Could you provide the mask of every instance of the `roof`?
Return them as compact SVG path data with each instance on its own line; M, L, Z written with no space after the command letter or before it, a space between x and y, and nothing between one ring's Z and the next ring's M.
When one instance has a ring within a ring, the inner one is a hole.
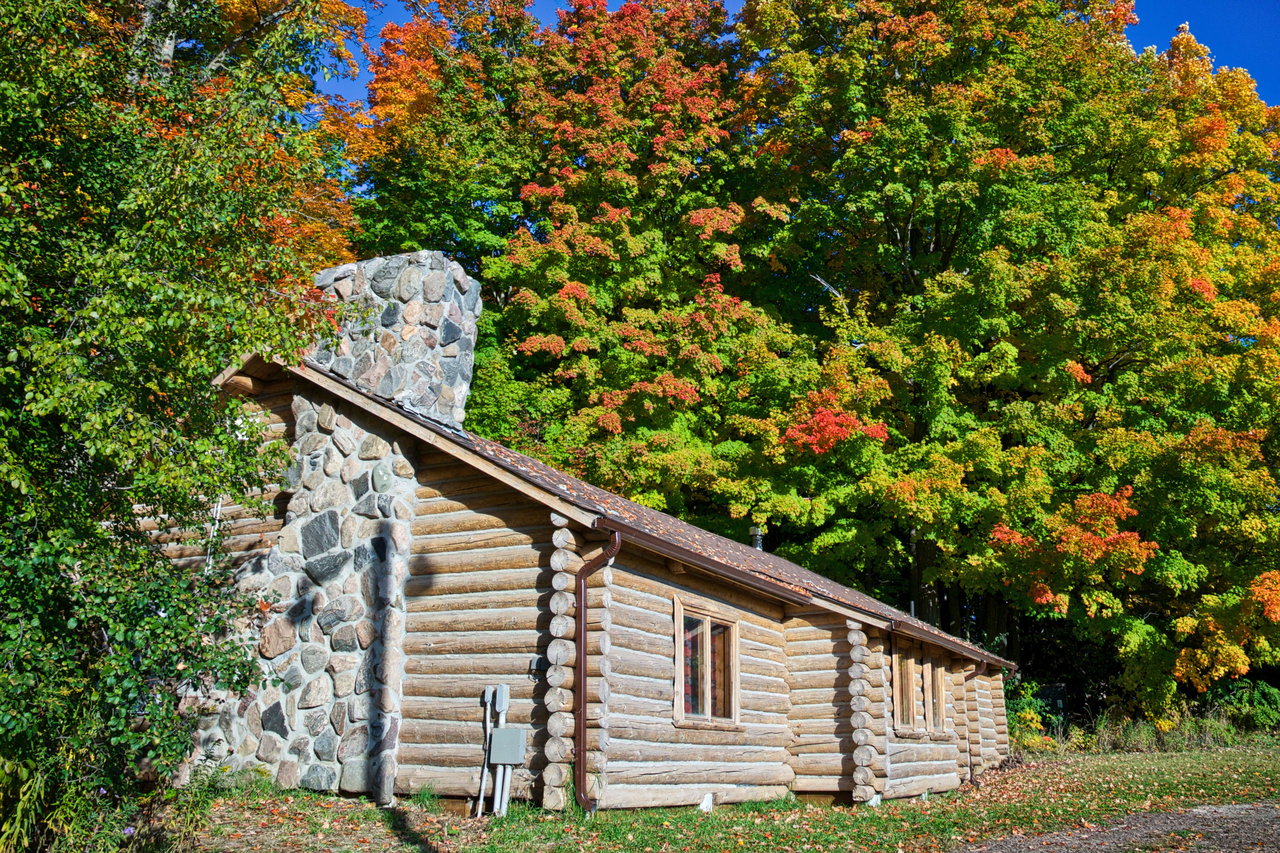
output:
M641 547L749 586L794 604L823 605L831 601L886 623L889 630L941 646L961 656L1016 670L1014 663L949 634L861 592L820 575L783 558L708 531L595 486L553 468L529 456L455 426L432 419L370 393L308 360L303 366L284 368L298 377L345 390L344 397L362 399L368 407L394 413L436 437L493 464L536 489L594 517L595 527L614 530Z

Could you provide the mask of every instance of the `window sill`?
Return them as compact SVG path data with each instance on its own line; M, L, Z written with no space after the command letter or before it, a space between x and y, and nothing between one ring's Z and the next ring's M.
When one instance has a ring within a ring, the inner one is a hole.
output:
M744 726L731 720L686 718L672 720L676 728L729 732L745 732Z
M954 730L936 731L909 729L895 727L893 731L895 737L900 739L936 742L958 742L958 736Z

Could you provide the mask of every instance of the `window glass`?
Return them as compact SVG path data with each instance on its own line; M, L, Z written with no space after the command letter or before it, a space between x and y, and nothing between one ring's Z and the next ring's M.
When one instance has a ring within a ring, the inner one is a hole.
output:
M684 683L684 710L687 715L702 715L706 713L702 700L702 686L704 667L702 647L703 643L702 620L688 616L684 618L683 633Z
M727 718L732 716L730 697L731 684L730 663L730 646L731 630L729 625L712 622L710 626L711 680L710 688L711 700L711 713L713 717Z

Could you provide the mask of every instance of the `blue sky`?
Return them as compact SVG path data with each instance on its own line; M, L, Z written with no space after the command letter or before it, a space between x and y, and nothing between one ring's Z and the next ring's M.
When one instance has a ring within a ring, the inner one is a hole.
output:
M1141 23L1129 30L1130 40L1139 51L1149 44L1164 49L1180 24L1187 21L1197 39L1211 49L1216 66L1244 67L1257 79L1260 96L1269 104L1280 104L1280 51L1276 51L1276 41L1280 34L1280 0L1137 0L1136 11ZM332 81L324 87L352 99L364 97L364 84L347 81ZM554 22L554 10L561 5L557 0L534 0L534 12L547 23ZM380 17L381 21L403 19L405 15L396 0L390 0ZM741 8L742 0L726 0L731 14Z

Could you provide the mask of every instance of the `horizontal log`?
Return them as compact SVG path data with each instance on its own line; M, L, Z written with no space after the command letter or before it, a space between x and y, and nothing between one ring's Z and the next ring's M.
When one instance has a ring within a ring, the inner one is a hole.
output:
M438 722L460 723L465 722L480 722L483 718L483 709L479 699L458 699L406 697L403 702L402 716L405 724L412 719L428 725ZM535 705L529 700L513 699L508 711L508 724L513 725L529 725Z
M713 784L697 786L661 785L622 785L611 780L599 804L602 809L633 809L637 808L693 806L700 804L709 793L715 803L725 804L776 800L786 796L790 790L788 785L748 785L730 786Z
M569 591L555 591L548 600L547 609L554 615L566 615L573 616L576 612L576 599L574 593Z
M439 796L462 797L475 797L480 783L480 767L454 768L401 764L397 770L394 786L396 794L406 796L427 788ZM526 772L517 771L513 776L512 797L523 798L528 796L529 786Z
M954 760L930 762L926 761L904 763L892 758L888 765L888 771L887 775L890 780L897 780L921 777L933 777L957 772L957 764Z
M498 486L492 489L460 494L456 498L446 495L435 497L428 497L417 500L415 507L417 517L421 518L431 515L437 515L465 511L507 511L530 508L531 502L507 487Z
M731 749L726 749L722 746L703 743L693 739L687 742L644 742L614 737L611 732L609 755L610 765L614 762L628 762L640 764L647 762L686 762L735 764L744 763L770 764L786 762L788 758L786 750L780 747L765 747L752 743L740 742ZM685 730L696 737L696 730Z
M806 705L824 705L830 707L848 707L854 697L847 688L814 687L805 689L794 689L790 691L791 702L793 706Z
M571 591L575 590L576 573L559 571L553 573L551 580L551 587L557 591ZM612 569L608 566L604 566L592 574L588 579L588 588L608 588L612 582Z
M851 775L854 765L850 756L837 753L815 753L811 754L792 755L790 765L797 776L830 776L843 777Z
M675 642L672 635L659 636L627 628L620 621L615 609L615 619L611 630L619 650L629 650L670 660L674 660L675 648Z
M846 640L838 638L829 640L816 640L787 643L786 647L787 655L791 657L818 655L830 655L834 657L848 658L851 646Z
M413 576L526 568L547 566L550 550L550 545L537 544L529 546L520 546L438 554L415 554L408 559L409 572Z
M848 668L851 661L847 654L839 655L817 654L819 655L789 656L787 660L787 671L793 674L826 673L838 673L848 679Z
M410 633L446 634L460 632L526 630L536 630L540 611L532 604L507 608L484 608L483 597L478 596L473 599L472 606L451 612L410 612L405 621L405 630Z
M504 631L479 631L455 634L433 633L407 633L404 639L402 647L406 655L510 653L537 654L542 634L536 630L508 630Z
M665 678L640 677L619 673L614 673L612 686L614 695L624 700L630 698L638 698L661 702L669 707L674 700L674 683L670 674Z
M628 762L610 760L607 769L607 778L610 785L619 784L683 785L712 784L788 785L794 778L795 774L789 765L774 762L761 764L728 762L724 761L681 763L668 761Z
M813 735L802 737L798 736L788 749L791 755L831 754L842 755L850 753L855 745L849 736L840 737L829 735Z
M413 599L417 597L436 596L462 596L480 593L502 592L521 590L533 596L549 587L553 574L541 567L529 566L516 569L423 575L406 579L405 587L408 611L428 611L435 608L425 606L420 608Z
M671 574L664 562L643 557L643 552L625 545L623 551L615 562L618 572L616 595L621 602L625 590L668 602L665 611L670 612L672 596L678 594L686 606L707 608L713 610L724 610L741 623L750 623L771 630L778 635L778 643L782 642L781 618L782 606L763 599L757 594L743 591L692 571L677 575ZM639 604L657 612L663 612L663 608L653 604ZM636 596L625 599L631 603L637 603Z
M413 538L409 552L414 555L457 553L500 548L532 547L536 546L551 547L546 541L545 529L536 527L517 530L505 528L419 536Z
M850 792L855 784L851 777L836 774L808 775L798 773L790 789L795 793L827 793Z
M485 687L496 682L508 684L512 699L532 699L536 685L526 677L499 679L492 675L454 674L452 675L405 675L402 681L402 691L405 696L445 698L467 698L474 697L478 703L484 693Z
M533 506L521 504L511 506L486 508L482 510L462 508L446 513L417 514L410 527L413 537L452 534L470 531L525 529L538 525L545 517L544 511Z
M399 739L401 743L432 744L482 744L484 735L483 724L478 721L474 723L460 722L442 722L434 720L422 720L405 717L401 722Z
M958 774L952 773L935 776L893 780L886 783L882 795L887 798L900 798L918 796L925 793L935 793L957 789L960 785Z
M614 711L611 715L609 732L615 744L624 739L646 742L679 744L694 741L703 744L732 747L745 742L758 746L785 747L791 742L792 736L787 725L755 726L746 727L741 731L729 731L695 728L680 728L675 725L669 714L664 718L633 715Z
M818 642L834 644L840 639L847 641L847 631L844 627L843 619L828 626L811 626L807 625L792 627L789 623L785 628L785 639L789 651L799 643L808 642Z
M400 743L397 753L397 759L400 764L417 765L430 765L440 767L456 767L465 768L482 766L484 759L483 744L456 745Z
M917 742L891 741L888 746L889 754L894 762L913 762L954 761L957 754L957 748L955 743L921 743Z
M503 609L522 606L532 607L542 611L546 609L538 605L541 597L536 589L522 587L517 589L492 591L487 591L482 594L473 593L453 594L435 594L431 589L431 583L420 583L431 578L414 578L425 589L425 593L408 597L406 601L406 610L411 613L415 612L430 613L446 611L461 611L475 609Z
M415 499L420 500L427 500L435 498L460 499L465 495L502 493L511 489L496 482L492 476L465 465L455 466L434 466L416 471L419 483L415 490Z

